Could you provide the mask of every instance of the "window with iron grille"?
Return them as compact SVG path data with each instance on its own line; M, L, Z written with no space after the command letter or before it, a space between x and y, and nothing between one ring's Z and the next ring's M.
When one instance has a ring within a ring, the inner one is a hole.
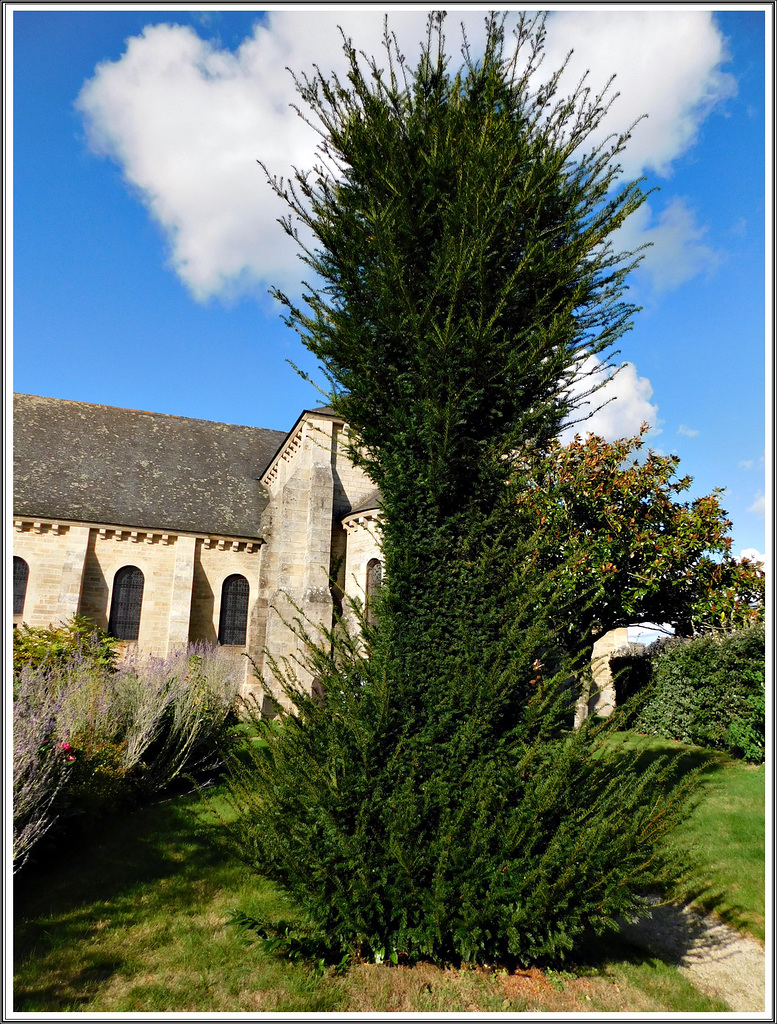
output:
M142 571L134 566L125 566L118 570L114 579L108 630L110 635L121 640L134 641L138 639L144 585L144 577Z
M366 609L367 619L370 624L374 624L375 620L374 609L374 600L383 583L383 569L382 562L378 559L374 558L369 561L367 567L366 588L365 592L366 600Z
M13 556L13 616L21 615L23 612L29 573L29 567L27 562L19 556Z
M249 599L249 582L243 575L235 574L228 577L223 583L222 592L218 640L220 644L242 646L246 644L247 623Z

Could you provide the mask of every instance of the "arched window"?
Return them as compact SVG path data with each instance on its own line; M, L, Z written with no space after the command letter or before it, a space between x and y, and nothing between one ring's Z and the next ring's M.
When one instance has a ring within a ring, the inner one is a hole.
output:
M370 624L374 624L375 620L374 609L374 600L383 583L383 568L382 563L378 558L373 558L368 563L367 570L365 594L366 598L366 610L367 620Z
M144 584L143 572L135 566L125 566L118 570L114 578L108 631L111 636L121 640L134 641L138 639Z
M28 563L22 557L13 556L13 614L14 616L23 614L29 571Z
M230 645L243 646L246 642L247 625L249 598L249 582L243 575L233 574L225 579L222 589L218 641L222 645Z

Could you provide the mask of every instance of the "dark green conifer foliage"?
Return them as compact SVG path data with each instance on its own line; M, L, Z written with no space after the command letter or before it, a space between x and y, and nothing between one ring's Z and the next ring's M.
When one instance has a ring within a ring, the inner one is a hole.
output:
M297 84L322 134L320 165L312 172L272 183L292 208L285 228L294 235L300 222L315 239L302 256L323 284L306 294L307 312L278 293L306 344L320 359L332 385L331 404L356 433L352 454L382 489L389 620L398 607L399 632L415 662L425 646L436 651L452 627L442 622L447 609L454 620L460 615L458 567L470 548L492 539L496 510L503 504L511 454L530 436L536 443L555 434L569 407L567 387L584 354L606 354L629 325L633 308L622 300L625 278L635 259L613 252L608 237L644 199L637 182L617 188L617 159L628 134L585 150L610 102L605 96L591 96L583 85L572 98L557 98L558 71L542 85L536 80L544 36L544 20L520 17L510 58L502 18L490 17L484 57L467 56L459 73L448 71L440 15L432 15L425 49L417 69L410 74L387 33L383 72L373 60L365 72L351 43L345 44L350 66L347 85L318 73Z
M350 42L348 83L316 75L297 84L321 131L321 167L274 184L291 208L287 231L301 221L314 237L303 258L321 281L306 294L307 312L285 299L289 320L323 364L332 386L331 404L354 430L353 457L382 489L385 581L375 628L366 624L364 647L341 633L307 638L319 688L313 697L300 691L288 666L279 666L279 683L296 706L279 727L257 723L265 743L246 766L235 763L233 790L240 813L231 833L240 854L280 882L340 947L444 959L560 958L587 924L601 929L639 906L646 890L675 871L661 842L681 814L683 798L660 767L643 775L606 755L592 731L565 732L571 694L561 684L577 666L559 662L550 622L561 618L552 578L532 576L533 549L556 538L522 536L514 510L520 472L511 455L530 437L536 444L554 435L570 407L566 389L583 355L610 351L634 312L621 298L633 256L613 254L608 237L644 199L637 183L618 188L615 162L627 135L592 150L584 148L609 102L580 88L569 100L555 96L559 73L537 85L545 21L519 17L513 57L500 16L489 17L485 54L452 73L445 62L441 15L432 15L420 63L410 72L386 33L385 70L372 61L363 69Z

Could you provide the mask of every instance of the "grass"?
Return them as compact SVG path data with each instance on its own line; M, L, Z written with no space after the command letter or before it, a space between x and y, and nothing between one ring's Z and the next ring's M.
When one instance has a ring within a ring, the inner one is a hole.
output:
M246 1011L326 1011L336 1008L336 993L303 970L290 970L278 959L257 957L226 924L229 910L237 905L247 913L292 916L275 889L237 862L226 857L202 837L199 797L187 796L156 805L105 825L97 842L70 851L57 865L44 865L20 880L15 895L16 952L15 1009L19 1011L161 1012L224 1011L239 1008Z
M676 757L681 771L701 768L702 799L689 817L682 839L691 845L705 870L709 891L695 900L704 911L714 911L728 924L765 942L765 767L732 760L719 752L662 739L645 737L632 733L617 733L612 741L625 750L642 749L641 761L645 764L664 753Z
M255 918L294 920L294 912L273 886L209 843L198 796L179 796L107 823L88 842L74 840L68 848L20 875L15 888L15 1011L20 1012L203 1012L326 1013L359 1012L726 1012L726 1004L699 993L676 969L624 944L589 946L574 970L558 972L441 969L424 963L411 968L357 963L340 976L268 954L226 923L233 908ZM667 746L682 757L683 767L704 763L704 798L687 824L689 833L710 864L710 882L726 891L715 907L751 933L763 935L763 770L725 762L698 750L650 741L643 756L650 759ZM624 733L615 740L627 749L636 739Z
M695 811L689 823L688 833L700 850L714 888L721 893L717 898L698 901L707 909L713 909L726 921L758 938L761 942L765 942L765 832L763 820L765 795L765 766L751 766L740 763L726 766L725 779L715 776L710 779L705 799Z

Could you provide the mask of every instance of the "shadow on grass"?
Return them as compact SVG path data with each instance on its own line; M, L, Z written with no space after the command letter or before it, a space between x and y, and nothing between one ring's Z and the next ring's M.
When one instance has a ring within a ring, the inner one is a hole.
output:
M672 767L667 776L667 789L681 778L696 773L698 787L689 807L689 813L705 795L714 791L721 781L724 771L739 763L732 760L723 752L681 743L675 740L646 736L632 732L617 732L612 734L607 743L608 750L617 762L622 758L624 766L636 756L634 771L643 772L661 758ZM695 872L691 871L675 894L675 904L654 909L652 916L661 919L670 928L681 933L685 932L685 952L698 940L698 935L692 934L696 926L685 921L683 907L678 904L692 903L706 913L713 913L725 924L740 932L747 932L751 923L747 912L733 903L731 893L705 878L706 864L700 861Z
M98 953L92 955L88 954L80 956L81 966L70 973L66 981L55 982L35 988L27 986L19 998L15 1001L14 1008L16 1012L38 1012L45 1010L62 1012L81 1011L89 1004L102 985L115 974L127 968L127 962L122 958L108 957Z
M568 968L579 976L599 976L617 968L625 962L635 968L644 967L654 968L661 964L676 966L681 961L665 957L658 949L648 947L639 941L633 941L620 932L613 932L598 936L591 932L586 934L579 939L569 957Z
M15 958L22 958L34 949L37 955L82 940L93 930L101 928L101 917L109 918L111 927L127 925L141 914L158 912L171 905L199 879L205 879L223 864L224 854L204 835L208 831L198 818L202 807L200 798L195 794L162 801L92 826L88 829L72 829L52 838L59 843L42 848L36 860L28 864L14 879Z
M608 750L616 756L633 757L635 752L639 752L635 764L636 770L644 770L660 758L665 757L674 763L676 776L686 775L695 770L699 770L702 782L731 763L730 759L724 754L710 749L683 744L678 741L629 732L613 732L607 742Z
M724 959L732 952L739 938L736 934L711 925L701 914L690 908L669 904L654 907L650 917L622 924L619 935L631 944L661 958L665 962L676 966L700 959Z
M262 1010L329 1012L340 1004L337 991L303 969L292 972L225 932L229 899L245 900L251 913L279 914L283 902L271 885L251 876L247 868L211 841L217 829L202 820L203 806L198 795L181 796L104 823L103 829L78 838L56 861L51 857L17 879L14 910L16 919L14 1005L16 1012L59 1013L108 1009L122 1013L135 1012Z
M15 878L14 909L16 924L15 955L18 961L29 960L24 983L19 986L17 1011L84 1010L96 992L117 973L131 976L144 969L129 956L109 955L88 946L101 927L122 928L153 918L155 930L148 934L147 947L172 941L164 923L194 902L226 885L239 866L210 840L215 830L201 823L202 800L196 794L169 799L110 820L90 832L65 834L65 844L52 848ZM653 919L672 934L669 949L634 942L626 931L611 939L584 941L575 952L575 960L594 969L627 959L637 965L680 962L701 939L693 919L684 919L680 908L658 908ZM631 759L638 748L637 770L642 770L662 755L670 755L679 775L698 769L701 784L706 787L726 764L726 759L712 752L659 740L616 734L611 739L616 759ZM742 920L736 909L724 904L722 894L706 890L704 907L716 910L723 920L738 927ZM48 954L59 962L59 970L40 976L32 971L32 961L42 964Z

